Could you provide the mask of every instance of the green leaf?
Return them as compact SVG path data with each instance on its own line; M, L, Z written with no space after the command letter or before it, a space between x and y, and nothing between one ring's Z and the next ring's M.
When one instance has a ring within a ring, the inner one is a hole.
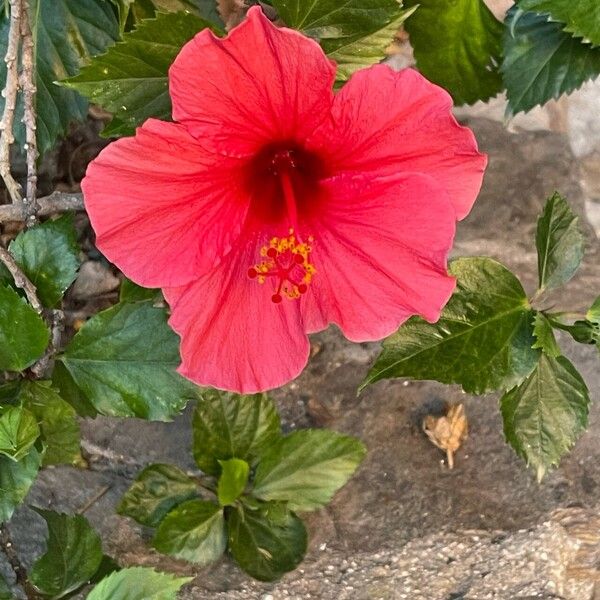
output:
M174 371L180 362L178 336L167 326L165 310L144 303L119 304L92 317L75 336L60 359L81 391L99 413L110 416L137 417L153 420L168 420L177 415L193 395L193 387Z
M253 509L246 505L237 505L228 516L229 548L235 560L244 571L256 579L263 581L273 581L278 579L284 574L295 569L305 556L307 545L307 535L303 522L294 513L277 503L268 503Z
M507 441L522 458L535 469L540 481L549 467L559 464L561 458L568 452L587 425L589 401L588 391L582 378L572 364L563 356L555 358L542 353L535 370L521 385L506 393L501 400L501 410L504 422L504 431Z
M15 260L36 288L40 300L46 307L55 307L67 289L74 281L80 264L78 256L77 234L74 228L72 215L65 215L55 221L49 221L20 233L10 245L9 249Z
M416 10L416 6L410 9L400 11L396 8L395 12L391 17L389 23L382 27L378 25L376 29L357 39L347 42L342 45L336 44L336 48L327 55L337 63L337 81L347 81L354 72L379 62L385 57L385 51L392 42L396 34L406 19ZM323 42L326 49L328 44Z
M152 464L141 471L136 478L135 482L124 495L117 509L118 513L132 518L143 525L151 527L156 527L168 512L181 503L198 495L196 483L181 470L174 466L166 464Z
M171 103L168 91L168 69L183 45L201 30L212 25L198 16L185 13L158 13L155 18L143 21L134 31L125 34L122 41L109 49L107 53L94 59L75 77L63 82L66 86L79 92L93 102L112 112L119 125L110 129L110 135L129 135L150 116L169 121L171 117Z
M38 149L43 154L54 146L56 140L67 132L69 124L73 121L84 121L87 115L87 102L75 92L55 85L56 81L75 75L81 66L91 57L102 52L119 38L119 27L114 10L106 0L52 0L33 0L29 3L31 8L33 34L35 47L37 130ZM15 120L17 141L22 146L25 142L25 134L22 122L22 105L19 101ZM7 17L0 19L0 55L5 56L9 23ZM6 66L2 60L0 64L0 81L6 81ZM0 111L4 106L4 100L0 97Z
M537 361L539 350L533 349L533 316L524 289L516 277L505 267L491 258L459 258L450 264L450 273L457 277L457 289L442 313L440 320L433 325L417 317L410 319L398 331L383 342L383 349L360 388L385 378L405 377L460 384L466 392L478 394L501 389L510 389L531 372Z
M41 465L42 458L42 454L33 447L28 455L18 462L16 462L9 458L0 455L0 524L9 520L17 506L24 500L36 477Z
M49 342L49 331L43 320L27 302L18 295L16 291L9 287L0 286L0 370L17 371L23 371L43 355Z
M294 432L280 439L266 450L257 468L252 493L255 497L265 500L286 501L293 510L307 511L315 509L328 503L336 491L348 481L365 456L366 450L360 440L331 431L314 429Z
M195 499L183 503L167 514L158 527L153 542L154 547L161 552L177 558L185 560L201 565L207 565L216 561L224 553L227 543L227 537L222 509L214 503Z
M518 6L522 9L538 13L548 13L552 20L564 24L564 30L595 45L600 45L600 4L595 0L519 0Z
M96 572L101 563L103 556L100 538L84 517L80 515L69 515L36 508L34 509L44 518L48 527L48 539L46 553L36 560L29 574L29 579L39 592L54 599L61 598L78 589L88 581Z
M135 0L131 8L133 19L136 23L142 20L155 17L157 13L165 13L180 12L184 11L191 12L209 21L222 29L223 25L222 21L217 11L216 0Z
M94 407L87 399L82 392L77 386L66 367L60 361L56 361L52 375L52 384L59 392L61 397L71 405L80 416L94 418L99 414Z
M152 301L157 299L160 295L160 290L151 288L145 288L138 285L126 278L121 282L119 301L123 303L128 302Z
M587 312L586 316L587 320L591 321L593 323L600 325L600 297L598 297Z
M23 459L28 453L40 434L40 431L36 419L32 413L21 407L9 407L0 413L0 453L15 461Z
M551 323L542 312L536 312L534 323L534 335L536 340L532 348L539 348L549 356L555 358L562 354L554 335Z
M176 577L170 574L157 572L150 568L132 567L114 573L105 578L91 591L86 600L175 600L180 588L191 581L193 577Z
M536 244L538 256L539 289L544 290L559 287L571 279L579 267L584 253L584 241L582 233L579 227L579 219L574 213L565 199L560 194L556 193L547 202L543 212L538 221L536 235Z
M11 590L3 576L0 575L0 600L12 600L17 597L12 594Z
M508 111L509 115L528 110L577 89L587 80L596 77L600 72L600 50L582 42L562 30L563 25L548 21L547 17L513 8L508 12L504 37L504 60L501 68L509 102Z
M193 418L193 452L197 465L205 472L217 476L221 470L219 461L237 458L254 465L264 449L274 442L280 435L280 426L279 417L273 404L266 394L244 395L231 394L211 389L200 391L200 399L196 407Z
M39 424L46 449L43 461L44 465L69 464L75 465L82 462L80 450L80 428L75 411L51 386L51 382L45 381L27 381L22 383L19 398L24 407L33 413Z
M273 0L272 4L277 10L280 17L286 25L302 31L307 35L320 40L322 46L326 53L330 53L340 47L345 46L387 26L390 22L399 13L400 3L396 0L346 0L341 3L337 0Z
M456 104L471 104L479 100L487 100L500 92L503 86L498 67L501 60L503 26L493 15L482 0L407 0L404 5L409 8L418 6L418 10L407 20L405 27L409 34L418 69L428 79L446 89L452 96Z
M226 461L219 461L222 471L218 481L217 494L219 502L222 506L233 504L243 492L248 481L250 468L246 461L238 459L230 459Z

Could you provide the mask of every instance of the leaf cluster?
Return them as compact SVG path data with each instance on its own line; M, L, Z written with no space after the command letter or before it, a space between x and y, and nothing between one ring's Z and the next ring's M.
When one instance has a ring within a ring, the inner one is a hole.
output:
M296 513L314 510L327 504L337 490L345 484L364 457L365 449L358 440L329 430L302 430L283 435L280 429L279 417L271 400L264 394L244 396L209 390L204 390L193 415L193 457L204 475L189 474L172 465L154 463L141 471L119 505L118 511L155 530L152 544L160 552L201 565L213 564L227 550L243 570L256 579L270 582L296 567L304 557L307 545L307 535L303 522Z
M590 400L588 390L580 374L563 353L554 333L556 329L567 331L579 343L599 345L600 339L600 299L596 300L586 315L572 323L564 313L555 313L542 307L548 292L562 287L573 277L580 265L584 251L584 239L576 216L564 198L556 192L547 202L538 222L535 241L538 255L538 289L530 301L521 283L509 269L490 258L459 258L450 263L450 271L457 279L457 288L437 323L431 324L420 318L412 318L395 333L384 341L382 351L360 388L382 379L403 377L434 380L449 384L460 384L465 392L480 394L496 391L502 394L500 404L506 440L536 471L539 479L567 453L587 425Z

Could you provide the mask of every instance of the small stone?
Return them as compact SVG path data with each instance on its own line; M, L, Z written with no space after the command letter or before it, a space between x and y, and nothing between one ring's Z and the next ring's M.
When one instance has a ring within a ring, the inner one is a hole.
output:
M78 275L73 287L72 294L75 299L80 300L85 300L114 291L120 286L120 280L105 265L97 261L85 261L81 267Z

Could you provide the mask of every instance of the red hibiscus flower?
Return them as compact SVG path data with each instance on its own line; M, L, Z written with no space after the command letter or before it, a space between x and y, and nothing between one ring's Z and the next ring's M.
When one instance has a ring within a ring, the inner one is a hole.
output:
M292 30L275 27L255 6L246 20L222 40L204 30L184 47L169 71L174 124L150 119L132 137L112 143L91 164L82 184L86 205L101 251L135 282L148 287L161 287L172 310L170 325L182 336L180 373L197 383L245 393L277 387L297 376L308 361L308 335L335 323L349 339L357 342L382 339L414 314L436 322L456 283L447 273L447 257L453 241L456 220L466 217L480 189L486 158L478 152L473 134L453 119L449 95L412 70L395 72L382 64L357 72L339 93L332 92L336 68L317 43Z

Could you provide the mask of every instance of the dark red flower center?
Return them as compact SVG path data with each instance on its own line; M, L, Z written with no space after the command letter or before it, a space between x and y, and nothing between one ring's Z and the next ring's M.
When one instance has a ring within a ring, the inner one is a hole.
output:
M309 260L313 236L302 237L298 227L299 218L315 208L319 195L319 182L326 174L324 163L317 154L310 152L293 142L269 144L261 150L251 162L247 179L247 183L252 201L250 209L252 217L278 234L283 229L287 235L272 238L269 244L261 249L261 261L248 269L248 276L262 284L268 281L274 281L273 303L280 303L284 297L297 299L306 292L316 270Z

